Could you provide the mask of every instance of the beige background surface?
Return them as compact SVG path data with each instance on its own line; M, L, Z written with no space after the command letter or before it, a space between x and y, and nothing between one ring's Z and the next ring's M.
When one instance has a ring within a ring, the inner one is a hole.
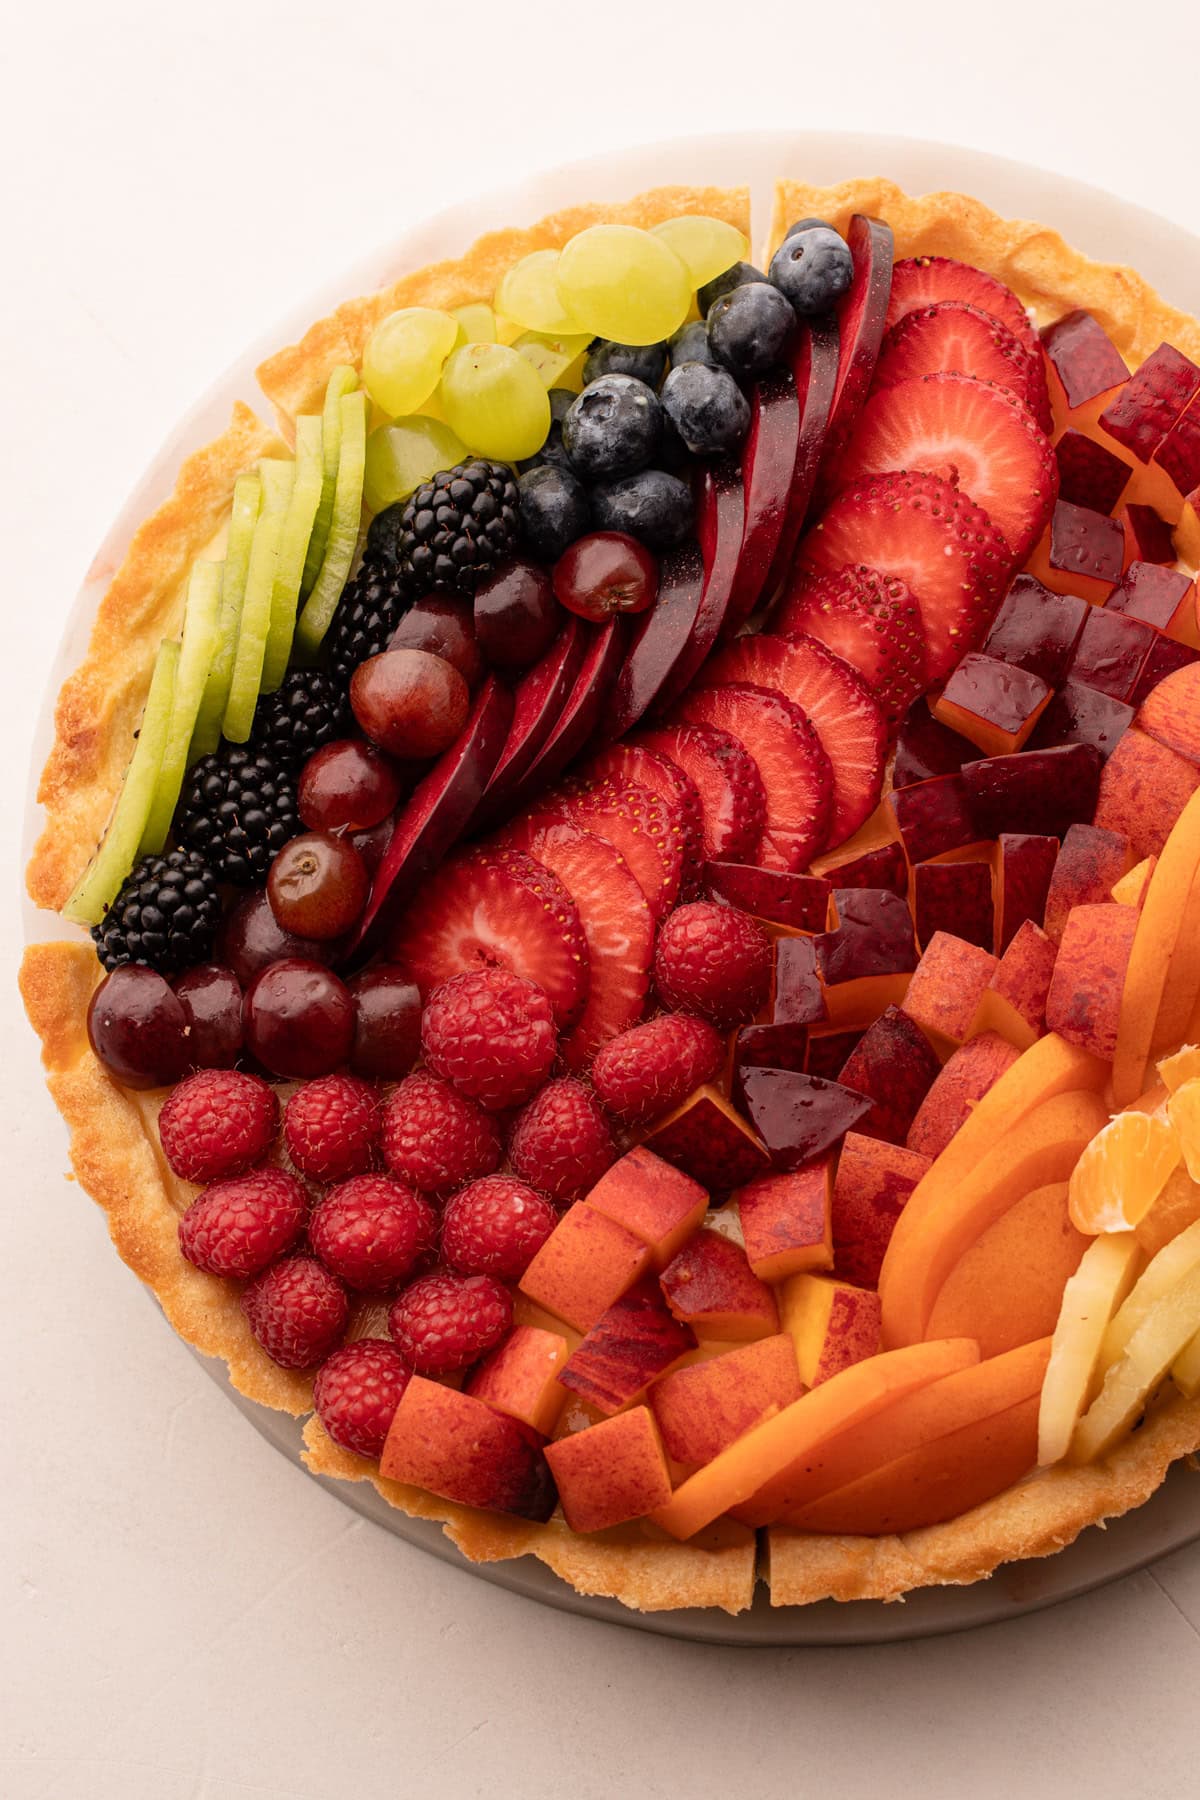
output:
M7 986L0 1119L5 1167L0 1279L5 1345L0 1391L6 1473L0 1492L0 1791L16 1800L324 1800L330 1795L543 1796L930 1796L1090 1795L1138 1800L1196 1792L1195 1697L1200 1670L1200 1547L1065 1608L968 1636L884 1649L738 1653L673 1643L541 1610L421 1555L354 1516L264 1445L181 1347L109 1252L98 1215L63 1179L63 1137L35 1070L32 1043ZM416 217L541 165L655 136L770 125L903 132L1015 155L1107 187L1200 231L1186 89L1200 46L1195 10L1161 0L1078 8L1016 0L1002 10L924 0L903 7L695 4L658 16L630 0L592 7L207 1L194 9L70 3L24 9L4 27L14 87L0 115L9 272L0 292L0 338L5 350L3 659L5 931L16 955L16 846L31 722L71 595L133 479L182 412L269 321Z

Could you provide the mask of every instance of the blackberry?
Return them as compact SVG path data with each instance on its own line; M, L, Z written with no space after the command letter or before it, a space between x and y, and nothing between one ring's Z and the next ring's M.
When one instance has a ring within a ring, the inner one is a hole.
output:
M270 755L279 764L298 769L319 747L348 733L351 720L344 687L335 677L315 669L292 671L273 694L261 697L255 715L251 746Z
M507 465L475 458L440 473L417 489L406 503L400 537L401 566L421 590L440 589L469 596L491 571L515 552L519 533L518 489Z
M323 645L323 659L328 670L345 692L356 668L369 658L386 650L393 634L417 595L411 579L395 565L371 553L371 546L356 575L344 588Z
M101 922L91 929L101 963L108 971L129 963L148 965L166 976L210 959L221 910L216 878L203 857L193 849L176 849L165 854L147 857L137 863Z
M198 762L189 774L176 816L175 835L180 842L201 853L219 879L243 887L264 882L276 853L303 829L298 811L295 770L281 763L271 751L227 743Z

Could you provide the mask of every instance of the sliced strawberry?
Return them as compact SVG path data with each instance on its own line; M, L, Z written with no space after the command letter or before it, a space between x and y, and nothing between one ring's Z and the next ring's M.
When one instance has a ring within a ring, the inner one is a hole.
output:
M419 899L397 923L386 944L389 959L405 966L425 997L454 974L494 966L514 972L540 985L549 997L560 1029L568 1029L582 1014L589 989L588 950L585 928L569 891L550 869L529 856L504 849L465 852L444 863L423 886Z
M754 861L766 822L766 797L758 766L743 744L727 732L703 725L680 725L660 727L640 734L638 742L666 758L685 772L701 797L703 855L708 860Z
M695 872L698 862L703 859L703 821L700 795L694 783L677 763L643 745L626 740L608 746L589 759L580 776L582 783L593 785L602 781L632 782L661 796L671 807L679 821L683 863L683 890L687 893L698 878Z
M675 717L681 721L715 726L737 738L758 765L766 797L766 828L755 859L759 866L801 871L827 845L833 805L833 773L821 741L803 709L775 688L740 684L694 688L676 708Z
M648 989L655 934L654 918L638 883L618 852L602 838L571 823L541 823L527 815L506 827L505 839L521 846L555 873L575 903L586 940L590 982L586 1003L577 1024L560 1046L569 1069L584 1069L601 1045L640 1020Z
M832 769L833 801L826 848L837 845L853 834L874 809L880 799L887 744L885 715L855 670L827 647L806 636L792 638L763 634L738 640L705 665L701 678L705 686L746 684L778 691L802 709L817 733Z
M683 840L681 820L670 802L637 783L600 783L567 796L569 812L575 823L603 838L621 853L642 889L656 921L678 902L682 876Z
M1051 415L1041 343L1023 305L1012 290L985 272L950 258L923 256L901 261L894 266L886 323L889 330L908 313L944 301L965 303L996 318L1009 329L1029 358L1029 391L1027 400L1037 424L1045 431L1051 430Z
M925 645L920 608L902 579L862 565L852 565L820 575L798 571L772 619L772 628L782 636L801 634L817 639L856 670L879 703L893 729L925 686Z
M926 641L927 675L930 683L944 679L965 653L978 645L1014 566L1006 543L982 508L938 477L919 473L891 473L858 480L843 490L799 545L798 568L809 571L834 571L848 564L863 564L904 580L919 604Z
M991 383L956 374L936 374L905 381L875 393L865 407L836 474L839 485L886 471L921 471L941 477L984 509L1008 544L1015 561L1023 562L1047 525L1058 491L1058 466L1046 436L1035 426L1024 406L1003 389Z
M1009 328L992 315L966 303L945 301L910 311L894 325L885 338L875 378L875 387L881 388L928 374L950 372L987 380L1005 388L1032 411L1036 401L1036 382L1031 386L1030 357Z

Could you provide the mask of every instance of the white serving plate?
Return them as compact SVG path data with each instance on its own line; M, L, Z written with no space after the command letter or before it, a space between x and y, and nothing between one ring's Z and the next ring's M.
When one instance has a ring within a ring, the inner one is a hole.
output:
M406 270L461 253L477 236L501 224L522 225L575 201L619 201L645 188L666 184L748 185L752 196L756 254L769 224L773 182L784 175L826 185L858 176L885 175L912 193L948 188L972 194L1003 214L1041 220L1094 258L1131 264L1183 310L1200 314L1200 240L1152 212L1027 164L953 146L867 134L762 132L672 140L573 163L444 211L412 227L329 284L247 350L183 419L139 480L96 554L67 616L33 739L21 862L26 862L42 822L34 791L53 738L53 702L65 676L81 661L98 603L139 522L170 494L181 459L221 431L237 398L266 413L253 371L268 352L294 339L340 300L384 284ZM901 1605L860 1602L774 1610L762 1589L752 1610L734 1619L716 1610L636 1615L612 1601L580 1596L533 1559L478 1567L466 1563L435 1524L398 1514L365 1485L323 1482L337 1498L405 1540L484 1580L565 1610L668 1635L723 1644L775 1646L881 1642L971 1628L1040 1608L1098 1587L1200 1538L1200 1505L1185 1468L1179 1464L1150 1502L1103 1531L1093 1530L1053 1558L1007 1565L989 1581L964 1588L920 1589ZM248 1402L231 1388L221 1363L203 1365L259 1432L292 1460L299 1456L300 1428L290 1417ZM75 934L75 929L22 896L26 942Z

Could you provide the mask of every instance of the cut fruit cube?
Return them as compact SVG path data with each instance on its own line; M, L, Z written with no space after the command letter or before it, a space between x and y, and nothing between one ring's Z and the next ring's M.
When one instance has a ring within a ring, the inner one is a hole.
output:
M912 1123L906 1139L907 1148L931 1161L942 1153L982 1098L1012 1066L1020 1053L1014 1045L996 1032L984 1030L978 1033L954 1050L932 1084Z
M728 861L709 861L703 866L702 885L713 898L722 899L767 923L805 932L821 932L827 928L831 891L829 880L777 870L764 870L754 866Z
M1139 917L1135 910L1110 903L1073 906L1067 915L1046 1001L1046 1022L1049 1030L1097 1056L1110 1060L1115 1055L1125 980Z
M736 1104L743 1105L742 1079L745 1069L753 1067L768 1067L804 1071L808 1067L809 1035L807 1026L771 1023L742 1027L735 1035L732 1059L731 1091Z
M1131 465L1093 438L1074 428L1069 428L1058 438L1055 448L1060 480L1060 499L1101 513L1111 513L1115 508L1133 472Z
M1070 1443L1069 1455L1072 1462L1088 1463L1106 1454L1132 1427L1149 1402L1155 1388L1200 1329L1200 1267L1193 1267L1156 1306L1134 1333L1121 1358L1106 1370L1100 1392L1077 1424Z
M769 1166L767 1151L754 1131L716 1087L706 1084L650 1129L644 1141L653 1152L684 1171L710 1192L724 1193L766 1172Z
M521 1277L520 1289L528 1298L581 1333L589 1332L606 1310L638 1281L649 1265L650 1250L643 1241L584 1202L577 1202L566 1212Z
M537 1326L517 1323L502 1344L476 1368L464 1391L525 1424L544 1437L553 1431L567 1396L558 1379L571 1351L566 1337Z
M321 419L314 417L301 417L296 420L295 475L280 536L268 633L262 667L262 692L269 693L277 689L287 672L294 635L304 566L323 489L323 456Z
M771 1283L803 1271L830 1268L833 1262L830 1215L833 1171L832 1159L828 1158L799 1172L769 1176L737 1190L733 1197L737 1206L747 1258L755 1275Z
M556 1484L563 1512L570 1530L583 1533L605 1530L651 1512L667 1503L671 1494L670 1477L657 1427L647 1406L638 1406L611 1419L607 1419L548 1445L545 1454Z
M934 718L968 740L987 756L1012 753L1021 749L1028 740L1051 698L1052 689L1041 677L1007 663L976 653L967 654L951 675L941 695L931 704Z
M871 1100L839 1084L794 1071L749 1066L741 1070L740 1085L748 1115L766 1147L774 1169L785 1172L798 1170L822 1157L838 1143L846 1131L855 1128L872 1109Z
M1134 372L1099 417L1100 428L1145 463L1149 463L1161 443L1200 389L1200 369L1172 345L1163 343Z
M1138 1111L1127 1111L1110 1119L1085 1148L1070 1176L1070 1215L1075 1227L1091 1236L1131 1231L1149 1211L1181 1159L1181 1143L1173 1124L1166 1118Z
M98 849L63 908L64 917L87 928L99 924L133 867L151 809L170 732L181 647L178 641L164 641L159 647L134 748L110 822Z
M651 1274L634 1285L601 1315L569 1357L559 1376L560 1383L607 1417L641 1397L649 1384L676 1364L697 1342L691 1329L677 1320L667 1308L659 1284Z
M969 1337L978 1341L981 1358L996 1357L1021 1345L1046 1340L1046 1352L1061 1310L1066 1283L1074 1275L1091 1240L1075 1228L1069 1219L1067 1183L1057 1182L1023 1196L970 1247L951 1272L936 1299L927 1330L930 1338Z
M1125 559L1125 538L1121 523L1105 514L1061 500L1055 506L1049 526L1029 560L1030 571L1050 590L1075 595L1101 605L1121 578Z
M967 739L938 722L933 715L925 698L920 698L909 707L900 726L893 765L893 787L898 789L946 775L957 774L966 761L973 760L976 747Z
M873 1108L857 1127L861 1133L902 1144L928 1091L940 1071L939 1059L919 1027L905 1012L892 1005L870 1025L841 1068L839 1083L872 1099Z
M654 1384L647 1397L668 1455L677 1463L691 1467L705 1465L752 1426L798 1399L802 1391L793 1341L788 1334L776 1334L670 1373Z
M262 483L257 472L240 475L235 482L221 579L221 596L216 643L194 729L188 760L194 761L218 748L238 642L251 549L262 501Z
M262 504L254 530L238 628L238 635L222 729L223 736L232 742L245 743L250 736L262 682L264 656L271 623L272 603L281 539L294 478L294 465L265 458L258 467L262 486Z
M1118 516L1125 538L1125 558L1127 566L1136 560L1155 565L1173 565L1176 558L1173 528L1152 505L1131 502L1120 509Z
M1041 1398L1038 1441L1038 1461L1041 1467L1056 1463L1067 1454L1078 1420L1089 1404L1096 1380L1101 1345L1108 1323L1131 1290L1142 1263L1142 1251L1133 1232L1098 1237L1085 1251L1077 1270L1066 1285Z
M1034 834L1063 836L1072 823L1093 819L1101 776L1100 753L1084 743L985 759L964 765L961 778L978 838L994 838L1004 831L1026 831Z
M1167 474L1182 498L1187 499L1200 484L1200 410L1194 398L1155 449L1153 463Z
M856 1286L876 1287L887 1246L903 1207L930 1164L929 1158L911 1149L865 1136L858 1132L848 1132L838 1160L832 1203L832 1229L835 1273Z
M1026 922L1033 921L1040 926L1044 918L1047 896L1060 847L1056 837L1023 833L1001 833L998 838L995 860L996 885L995 908L996 932L994 946L997 954L1003 954Z
M541 1450L524 1425L473 1396L415 1374L410 1380L393 1419L380 1460L382 1478L420 1487L435 1495L469 1506L544 1521L555 1508L555 1491Z
M1165 677L1142 703L1134 719L1138 729L1192 764L1200 765L1200 663L1194 663Z
M706 1229L696 1233L661 1274L660 1282L665 1299L675 1317L695 1330L703 1339L748 1340L774 1335L780 1330L778 1310L771 1287L753 1273L743 1246L717 1231Z
M1054 943L1060 941L1071 909L1083 905L1101 903L1109 899L1112 887L1128 869L1130 862L1129 841L1123 834L1077 822L1067 831L1054 866L1044 910L1044 929Z
M854 1365L876 1355L880 1349L880 1305L877 1293L825 1275L797 1274L784 1282L781 1305L784 1326L794 1340L801 1381L811 1389Z
M340 431L333 509L321 566L296 624L296 640L301 653L314 658L326 634L349 575L359 535L365 467L366 422L366 395L360 390L346 394L338 403Z
M221 565L201 560L192 565L186 598L180 656L172 696L171 718L149 813L138 850L139 856L161 853L169 834L186 769L189 748L217 641L222 578Z
M301 585L301 595L307 597L315 584L324 560L332 523L340 452L342 420L340 402L358 387L358 374L351 365L338 365L331 371L326 387L321 418L322 430L322 490L306 553Z
M1195 630L1194 604L1195 582L1186 573L1151 562L1134 561L1127 567L1121 583L1106 602L1106 608L1140 620L1169 635L1190 638Z
M890 805L908 860L915 864L977 842L981 838L962 776L956 773L944 775L895 790L890 797Z
M637 1146L613 1164L586 1197L586 1203L649 1246L655 1268L665 1267L701 1223L708 1206L708 1192L695 1181L642 1146Z
M1106 761L1134 719L1134 708L1078 681L1068 679L1053 697L1041 718L1027 747L1032 752L1076 744L1089 746ZM1170 649L1180 648L1160 639ZM1145 679L1145 663L1139 689ZM1150 658L1156 653L1152 647Z
M1074 411L1119 388L1129 379L1129 371L1112 341L1097 320L1090 313L1076 308L1043 329L1040 334L1050 369L1050 392L1056 411Z
M1071 678L1127 704L1136 690L1146 660L1155 638L1154 630L1143 622L1106 607L1093 609L1085 625L1071 663Z
M1200 782L1200 769L1144 733L1134 728L1126 732L1105 765L1101 776L1093 818L1096 825L1127 835L1135 859L1161 853L1175 825Z
M1183 644L1165 636L1159 636L1153 646L1144 665L1133 699L1135 705L1143 702L1161 681L1179 670L1195 663L1199 652L1189 644Z
M1025 669L1055 687L1061 684L1089 612L1088 603L1077 595L1053 593L1028 572L1016 575L982 645L983 654Z
M844 844L814 859L809 874L841 887L885 888L902 896L907 894L908 881L907 864L894 813L885 801L853 837Z
M843 1031L811 1031L809 1038L808 1053L803 1071L824 1081L836 1081L848 1059L864 1036L861 1030ZM880 1004L895 1004L890 1001L884 1001Z
M797 1026L825 1023L827 1015L817 963L817 940L807 936L777 938L774 949L771 1013L771 1023L780 1026Z
M939 932L948 933L990 950L995 937L992 870L989 862L977 861L919 864L913 872L913 910L918 941L924 946Z
M1057 946L1032 919L1026 920L1010 943L981 998L971 1026L971 1035L995 1031L1019 1051L1027 1049L1046 1031L1046 1004L1057 955Z
M818 968L826 990L866 977L911 972L916 966L918 958L911 915L899 896L887 889L833 888L834 927L813 940Z
M936 932L927 944L904 999L904 1011L920 1026L939 1054L946 1054L965 1040L983 992L994 976L998 961L990 951L945 932Z

